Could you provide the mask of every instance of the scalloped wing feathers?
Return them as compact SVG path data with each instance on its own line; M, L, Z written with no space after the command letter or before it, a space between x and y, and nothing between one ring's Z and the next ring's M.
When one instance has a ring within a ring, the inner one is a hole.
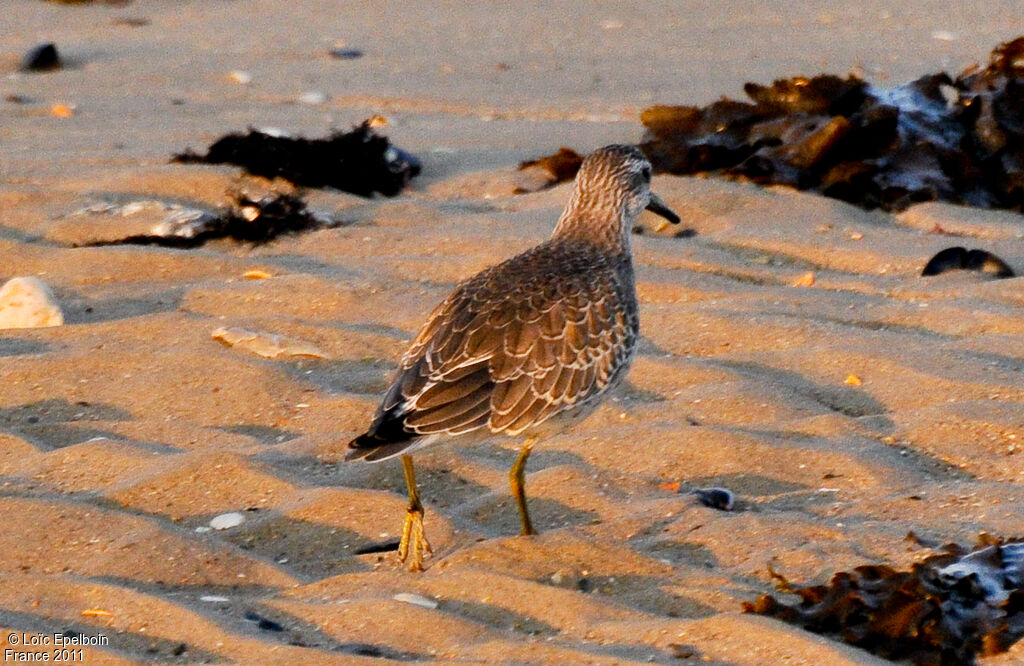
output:
M350 457L381 459L419 446L418 441L429 435L457 435L484 429L516 435L559 414L592 401L619 379L628 365L637 340L638 325L632 265L628 254L611 255L585 243L553 240L484 271L461 285L434 310L401 360L398 375L386 393L369 431L351 443Z

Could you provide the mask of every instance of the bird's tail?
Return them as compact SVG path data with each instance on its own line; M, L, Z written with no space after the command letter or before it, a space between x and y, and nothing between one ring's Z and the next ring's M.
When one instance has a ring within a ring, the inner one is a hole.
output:
M425 442L420 439L406 439L398 441L389 440L372 431L370 431L355 438L348 443L345 457L345 461L358 460L369 462L376 462L386 460L421 447Z

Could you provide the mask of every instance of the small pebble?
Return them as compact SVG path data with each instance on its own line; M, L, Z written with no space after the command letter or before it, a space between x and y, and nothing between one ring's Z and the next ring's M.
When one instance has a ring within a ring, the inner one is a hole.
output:
M795 281L793 282L793 286L798 287L812 287L815 283L815 274L812 272L807 272Z
M676 659L694 659L700 657L700 652L692 645L676 643L673 643L668 645L668 651L669 655Z
M34 277L17 277L10 280L0 288L0 329L16 329L61 326L64 322L63 314L51 290L44 282Z
M343 60L350 60L357 59L363 56L364 54L361 50L348 48L335 48L330 50L330 54L333 58Z
M430 609L434 609L438 607L438 603L436 600L420 595L413 593L398 593L393 596L394 600Z
M75 115L75 106L59 103L53 105L50 110L51 115L58 118L69 118Z
M318 91L309 91L304 93L303 93L298 97L298 101L303 104L314 105L319 105L325 103L328 99L326 94Z
M728 489L713 487L714 488L696 489L690 492L704 505L716 509L726 511L731 511L734 507L734 496Z
M81 611L81 615L85 617L111 617L114 615L109 611L101 609L86 609Z
M44 43L35 46L27 52L23 59L21 67L22 71L38 72L58 70L62 67L62 63L54 43Z
M252 80L252 75L247 72L239 70L234 70L228 74L228 79L232 82L242 85L249 84Z
M238 512L231 512L219 515L210 520L209 526L216 530L223 530L235 527L241 525L245 519L244 515Z
M126 17L118 17L111 22L115 25L133 27L143 27L150 24L150 20L142 17Z

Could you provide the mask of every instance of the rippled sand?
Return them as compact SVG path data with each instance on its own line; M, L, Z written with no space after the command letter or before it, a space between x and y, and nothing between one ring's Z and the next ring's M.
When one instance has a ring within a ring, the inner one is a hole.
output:
M674 663L688 654L721 664L870 664L877 658L778 622L740 614L740 603L773 589L769 566L792 581L823 582L834 572L870 562L905 567L947 542L972 543L978 533L1024 537L1024 296L1019 279L991 280L966 272L919 278L928 257L953 244L990 250L1024 273L1024 226L1019 215L925 203L895 216L785 189L703 179L656 177L654 186L695 234L680 238L648 228L634 239L644 338L626 389L573 431L540 443L531 459L527 486L540 536L522 540L506 477L516 453L501 443L433 449L416 456L434 556L423 575L404 572L391 553L354 553L397 537L406 504L399 465L341 464L344 443L366 426L395 361L424 317L455 283L549 235L568 193L567 186L514 197L516 162L568 145L581 150L641 136L636 112L652 102L705 103L721 94L738 95L742 81L860 68L881 83L983 60L995 44L1024 32L1009 2L974 17L928 15L926 2L872 3L845 15L812 8L682 11L673 3L651 3L636 15L609 3L581 16L566 5L449 7L450 19L421 8L383 20L370 3L186 2L73 7L23 0L4 10L13 29L0 60L8 75L31 43L53 38L74 67L47 75L4 77L0 90L29 96L31 104L0 103L0 278L34 274L50 284L64 310L65 326L0 333L0 636L73 630L109 638L108 646L85 648L84 663L375 663L389 659L478 663ZM424 174L399 198L367 200L335 192L311 192L308 202L348 223L255 248L222 241L189 251L140 247L73 247L111 233L110 222L70 215L95 203L152 199L214 209L234 186L273 187L229 168L168 164L169 155L253 123L319 136L376 112L389 117L386 135L424 160ZM224 326L305 342L328 357L267 359L212 338ZM718 512L662 485L725 486L737 495L736 511ZM228 530L202 530L215 515L239 511L246 520ZM325 52L340 41L366 54L355 61L332 61ZM329 96L322 106L294 102L309 90ZM75 106L70 119L49 115L56 103ZM419 594L437 606L394 599L399 593ZM232 69L252 73L247 86L230 82ZM1019 646L988 664L1018 663ZM124 17L149 19L141 28L115 22Z

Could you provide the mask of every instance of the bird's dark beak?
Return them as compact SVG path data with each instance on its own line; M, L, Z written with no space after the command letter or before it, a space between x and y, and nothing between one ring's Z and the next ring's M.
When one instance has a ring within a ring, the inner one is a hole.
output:
M645 208L674 224L680 223L680 217L670 208L669 208L661 198L651 191L649 204Z

